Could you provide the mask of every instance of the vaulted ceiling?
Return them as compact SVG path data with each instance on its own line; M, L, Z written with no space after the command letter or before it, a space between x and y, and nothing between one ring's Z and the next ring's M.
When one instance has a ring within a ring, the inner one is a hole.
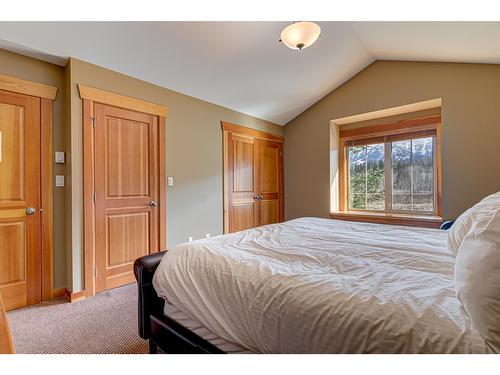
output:
M376 59L460 62L477 63L500 63L500 22L318 22L322 29L322 37L312 46L302 51L291 50L278 41L281 30L289 23L283 22L0 22L0 47L63 65L68 57L74 57L186 94L282 125L288 122Z

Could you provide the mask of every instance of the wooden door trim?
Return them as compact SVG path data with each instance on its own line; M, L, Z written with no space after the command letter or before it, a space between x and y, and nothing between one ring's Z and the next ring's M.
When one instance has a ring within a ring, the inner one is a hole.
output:
M166 191L166 161L166 118L163 116L158 116L158 121L159 153L159 161L158 165L159 171L159 194L160 198L159 207L159 218L160 230L159 245L160 249L165 250L167 249L167 237L166 222L167 218ZM165 227L161 230L162 225Z
M147 113L161 117L166 117L168 112L167 107L157 104L144 101L143 100L127 96L96 88L88 86L82 84L78 84L79 92L81 99L87 99L96 102L139 112Z
M52 130L52 109L53 101L48 98L41 98L41 102L40 115L41 119L40 123L41 129L41 172L41 206L42 210L41 219L41 236L42 286L42 300L47 300L53 298L53 168L52 157L53 153Z
M52 158L53 152L52 113L53 100L56 98L57 88L0 74L0 90L19 94L32 96L40 98L40 188L40 227L41 275L41 301L53 299L53 165Z
M284 143L284 138L280 136L273 135L269 133L262 131L238 125L223 121L221 121L222 131L229 132L240 135L267 140L280 143Z
M28 95L46 99L55 100L57 93L57 88L52 86L8 76L0 74L0 89L7 91Z
M232 175L232 170L229 169L229 150L228 146L230 141L230 135L229 131L224 130L223 133L223 234L229 233L229 206L230 192L229 185L230 175Z
M94 191L94 181L95 177L94 164L94 129L92 119L94 116L94 101L83 99L83 171L84 219L84 289L85 297L95 296L95 282L94 278L95 256L95 208L93 195Z
M83 223L84 229L84 239L83 243L84 253L84 290L71 293L71 296L76 295L76 297L69 299L72 301L93 296L96 294L96 285L94 275L94 270L96 262L95 249L95 215L96 213L94 201L95 161L95 144L94 140L95 132L92 119L94 116L94 104L99 103L109 105L117 106L123 109L151 114L158 116L158 154L159 160L158 164L159 172L159 228L160 232L159 241L159 247L166 250L167 245L166 222L166 144L166 117L142 110L137 110L136 107L129 108L123 106L130 102L121 102L121 106L104 102L92 100L82 97L83 107L83 181L84 219Z
M15 354L15 351L13 341L8 322L8 318L5 310L1 294L0 295L0 354Z
M223 150L222 154L223 158L223 233L225 234L230 233L230 221L231 207L230 203L231 199L231 195L230 182L232 179L233 170L229 168L230 160L229 146L232 140L231 134L255 139L253 138L280 143L281 148L280 152L281 152L279 164L280 168L280 185L282 190L281 194L280 205L279 220L284 221L284 167L284 138L261 131L238 125L232 124L221 120L221 127L223 131Z
M281 222L285 221L285 199L284 201L285 193L285 188L284 183L285 185L284 168L284 144L281 144L279 150L280 154L279 163L280 173L279 177L280 181L280 187L281 193L280 198L280 202L279 221Z

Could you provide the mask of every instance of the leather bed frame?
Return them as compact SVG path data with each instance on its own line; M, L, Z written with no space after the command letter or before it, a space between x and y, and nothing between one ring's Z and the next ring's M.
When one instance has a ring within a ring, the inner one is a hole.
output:
M149 341L149 350L152 355L158 353L158 348L165 353L172 354L222 354L224 352L186 328L164 314L164 300L158 296L152 284L153 275L161 260L166 251L165 251L141 257L134 262L134 272L138 287L138 330L140 337Z

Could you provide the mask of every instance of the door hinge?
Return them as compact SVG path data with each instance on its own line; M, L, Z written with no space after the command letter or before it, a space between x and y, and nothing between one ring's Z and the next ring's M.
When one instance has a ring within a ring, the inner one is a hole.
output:
M94 278L98 277L97 276L97 269L98 268L94 267L93 274L94 274Z
M94 117L91 118L91 119L93 127L95 128L96 126L96 120L98 120Z
M94 191L93 196L93 201L95 204L96 200L96 194Z

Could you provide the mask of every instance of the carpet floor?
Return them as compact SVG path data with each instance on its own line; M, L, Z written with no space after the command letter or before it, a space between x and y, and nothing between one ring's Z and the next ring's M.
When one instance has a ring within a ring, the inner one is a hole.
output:
M25 308L12 311L8 313L8 319L17 353L38 354L135 354L148 353L148 345L146 341L140 338L137 332L137 288L134 283L100 293L94 297L71 304L63 297Z

